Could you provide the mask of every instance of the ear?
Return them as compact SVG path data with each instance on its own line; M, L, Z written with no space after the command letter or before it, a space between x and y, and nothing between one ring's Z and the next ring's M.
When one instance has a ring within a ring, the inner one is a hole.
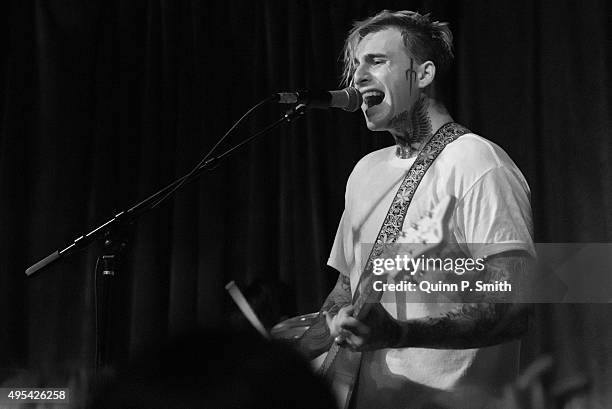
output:
M418 85L421 89L426 87L432 83L435 77L436 71L435 64L431 61L426 61L420 65L419 70L419 76Z

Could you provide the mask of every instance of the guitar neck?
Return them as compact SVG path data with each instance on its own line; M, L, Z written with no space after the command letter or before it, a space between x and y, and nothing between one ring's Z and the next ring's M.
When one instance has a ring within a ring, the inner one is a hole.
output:
M359 294L356 300L353 301L354 311L353 316L358 319L363 319L367 314L371 305L380 302L383 292L374 290L374 282L382 277L373 274L370 269L366 269L367 275L359 285Z

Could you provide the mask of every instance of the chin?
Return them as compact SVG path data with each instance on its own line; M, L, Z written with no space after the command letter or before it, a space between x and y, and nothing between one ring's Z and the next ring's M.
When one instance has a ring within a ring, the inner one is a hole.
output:
M378 131L384 131L387 129L379 124L378 124L366 121L366 125L369 130L377 132Z
M388 126L393 116L390 109L386 106L383 112L379 111L372 113L371 112L369 116L365 110L363 112L367 128L371 131L384 131L388 130Z
M366 120L366 124L367 128L371 131L376 131L377 129L377 128L376 124L373 123Z
M387 118L380 118L377 120L369 120L366 116L365 120L367 128L371 131L384 131L388 130L388 122L389 122Z

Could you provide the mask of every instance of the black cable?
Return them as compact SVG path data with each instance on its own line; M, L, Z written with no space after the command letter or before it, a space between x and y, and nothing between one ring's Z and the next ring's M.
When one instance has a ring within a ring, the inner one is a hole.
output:
M188 181L193 174L198 171L199 168L206 163L220 144L228 137L231 132L253 112L261 106L276 99L277 95L275 94L261 101L252 107L235 122L232 126L219 140L200 161L183 179L183 180L161 197L160 199L150 206L150 209L154 209Z

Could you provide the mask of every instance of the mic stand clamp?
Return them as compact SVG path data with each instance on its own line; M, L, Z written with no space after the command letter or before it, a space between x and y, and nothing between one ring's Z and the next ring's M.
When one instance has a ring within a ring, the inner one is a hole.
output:
M304 115L307 105L305 104L298 104L287 110L283 118L289 123L300 117Z

